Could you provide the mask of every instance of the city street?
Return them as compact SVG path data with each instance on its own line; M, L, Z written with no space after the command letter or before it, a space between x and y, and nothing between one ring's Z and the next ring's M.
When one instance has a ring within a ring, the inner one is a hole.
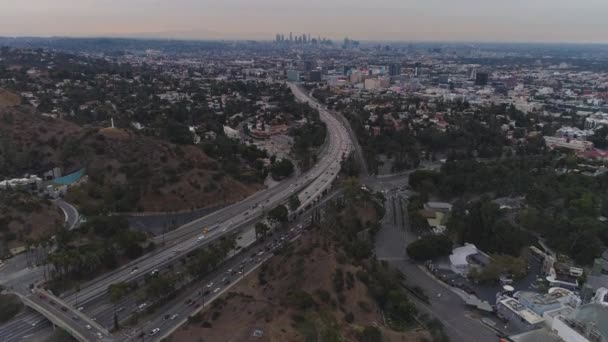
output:
M407 245L418 238L410 231L407 219L407 211L400 208L401 198L407 198L408 191L390 191L397 185L407 185L407 176L400 179L391 178L386 184L379 180L370 186L379 191L385 191L386 200L385 205L386 212L383 222L383 226L376 238L376 254L379 260L384 260L390 265L401 271L405 276L407 285L421 287L429 297L429 304L425 303L413 296L409 296L420 311L438 319L444 324L445 331L452 342L480 342L493 341L497 339L496 334L480 322L479 318L466 307L461 298L422 270L419 265L410 260L406 252Z

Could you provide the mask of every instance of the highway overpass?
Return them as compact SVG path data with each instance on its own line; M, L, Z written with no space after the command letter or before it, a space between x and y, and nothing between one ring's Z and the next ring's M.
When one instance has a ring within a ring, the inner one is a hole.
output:
M339 172L342 159L352 150L352 144L348 133L339 120L300 90L295 84L289 84L298 100L311 104L319 110L321 120L327 125L328 143L318 163L310 170L299 177L285 181L273 188L259 192L240 202L222 209L205 217L192 221L165 235L166 245L119 268L80 286L81 290L78 294L72 294L64 298L66 313L43 301L28 298L32 307L60 326L65 327L67 331L77 333L86 337L82 322L89 321L85 319L74 320L73 316L81 318L82 314L74 306L77 301L86 306L107 294L108 287L113 283L137 281L145 275L175 262L193 250L200 248L225 235L236 231L241 227L261 219L267 211L281 204L285 204L292 194L299 194L301 201L301 209L317 201L332 184ZM110 338L102 331L95 331L102 334L106 338ZM208 227L208 232L203 234L204 227Z

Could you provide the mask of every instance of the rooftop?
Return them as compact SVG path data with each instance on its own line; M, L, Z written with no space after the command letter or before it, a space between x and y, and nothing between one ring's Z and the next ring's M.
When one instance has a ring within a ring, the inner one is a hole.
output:
M540 323L545 320L540 316L524 306L514 298L507 298L499 302L504 306L509 309L530 325L535 325Z

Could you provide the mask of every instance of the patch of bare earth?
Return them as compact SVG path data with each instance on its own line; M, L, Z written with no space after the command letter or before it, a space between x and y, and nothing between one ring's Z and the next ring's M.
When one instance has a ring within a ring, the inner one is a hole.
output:
M262 188L262 184L244 184L223 173L218 163L196 146L179 146L148 136L116 128L81 127L69 121L42 117L26 107L0 109L0 135L6 139L9 147L14 153L16 161L24 160L23 165L12 162L4 163L0 152L0 166L6 165L0 172L0 177L9 177L26 173L41 173L59 165L68 173L85 167L90 180L98 185L94 189L85 185L83 189L70 199L76 204L94 207L103 201L104 194L117 187L130 187L137 185L133 207L128 211L182 211L228 204L243 199Z
M362 268L349 264L340 263L341 258L334 250L333 246L314 232L310 232L292 244L294 249L273 257L259 269L249 275L202 313L200 319L191 320L171 335L170 341L176 342L243 341L285 342L308 341L322 341L313 336L322 336L327 333L337 333L342 341L357 341L358 332L367 326L378 326L383 334L383 341L428 341L432 339L425 330L415 330L404 332L392 331L383 324L382 314L378 306L368 293L367 286L357 279L356 275ZM347 286L339 293L334 289L333 278L339 268L347 278L350 273L355 279L351 286ZM295 304L292 296L294 292L309 294L314 301L313 307L303 308ZM263 334L258 337L252 336L257 329ZM347 322L346 315L352 313L352 321Z
M9 249L24 245L27 239L34 241L39 238L48 237L52 235L63 226L64 219L63 214L60 209L49 201L27 193L2 191L0 194L0 255L5 256Z
M20 104L21 102L21 98L19 95L9 91L0 88L0 108L3 108L16 106Z

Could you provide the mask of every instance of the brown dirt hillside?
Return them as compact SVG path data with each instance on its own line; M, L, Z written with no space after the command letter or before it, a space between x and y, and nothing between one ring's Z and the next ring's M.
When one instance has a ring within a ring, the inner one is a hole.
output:
M0 89L0 108L11 107L15 106L20 104L21 100L20 96L16 94L3 89Z
M41 117L27 108L20 107L0 110L0 177L10 177L28 172L37 173L43 172L55 166L62 167L69 172L86 166L89 182L70 194L70 199L87 212L92 213L100 210L111 211L172 211L215 206L239 200L258 190L260 185L246 185L222 173L217 163L196 146L180 146L132 132L117 129L82 127L64 120Z
M377 326L380 330L383 342L414 341L428 341L433 340L426 331L418 329L405 332L392 331L383 324L382 313L373 299L369 296L366 285L357 279L357 272L361 272L362 268L339 262L342 258L327 241L314 232L309 232L295 243L290 251L274 256L259 269L249 275L198 317L193 319L170 336L169 341L191 342L250 341L273 342L320 341L359 341L358 335L367 327ZM343 272L346 285L340 294L336 291L333 280L339 268ZM264 333L261 337L252 337L256 328Z
M64 224L64 216L60 209L49 201L28 193L16 192L0 191L0 259L8 254L8 249L24 245L27 238L33 241L39 238L48 237L54 234Z

